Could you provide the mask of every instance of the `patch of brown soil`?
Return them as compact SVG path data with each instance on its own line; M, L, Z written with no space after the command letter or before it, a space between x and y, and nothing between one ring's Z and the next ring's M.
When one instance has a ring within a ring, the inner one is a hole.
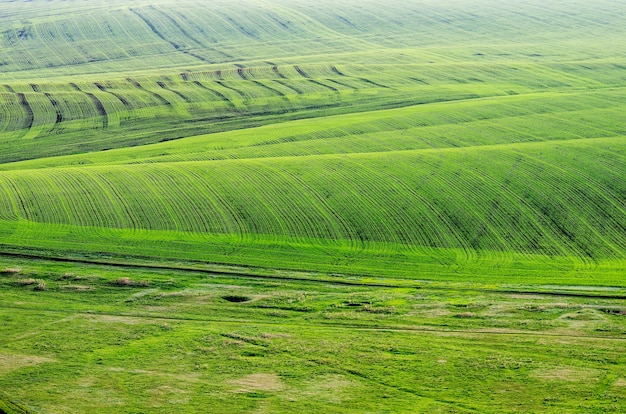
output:
M84 285L66 285L62 287L62 288L66 290L81 292L84 291L88 291L93 290L93 287L92 286Z
M6 373L28 366L32 366L48 362L54 362L57 360L50 358L30 355L12 354L0 354L0 373Z
M178 394L186 394L190 392L188 391L177 388L169 386L164 385L150 390L149 392L152 394L157 395Z
M238 387L235 392L244 393L257 391L272 392L284 389L284 384L276 374L252 374L239 379L230 381L231 384Z
M117 323L119 323L130 325L134 325L149 322L153 321L147 321L142 318L137 318L124 316L112 315L89 315L88 318L91 322Z
M622 378L618 378L613 384L613 386L620 387L626 387L626 379Z
M572 382L581 382L598 381L602 373L600 370L592 369L569 367L560 367L552 369L537 370L532 374L536 378L547 380L554 380Z
M282 333L263 333L261 336L266 339L281 338L290 338L291 336L290 334Z

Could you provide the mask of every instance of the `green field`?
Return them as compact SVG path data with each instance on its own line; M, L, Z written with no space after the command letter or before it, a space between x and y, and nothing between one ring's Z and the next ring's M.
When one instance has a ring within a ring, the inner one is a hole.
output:
M0 413L285 412L626 412L626 405L626 133L626 3L620 1L405 0L377 1L175 1L0 0L0 383Z

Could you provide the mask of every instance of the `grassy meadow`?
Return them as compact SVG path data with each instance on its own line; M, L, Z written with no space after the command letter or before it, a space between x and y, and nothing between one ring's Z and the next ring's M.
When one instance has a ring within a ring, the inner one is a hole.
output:
M0 0L0 413L279 412L626 412L626 178L626 5L622 0L542 2L475 0L312 1L308 0L175 1Z

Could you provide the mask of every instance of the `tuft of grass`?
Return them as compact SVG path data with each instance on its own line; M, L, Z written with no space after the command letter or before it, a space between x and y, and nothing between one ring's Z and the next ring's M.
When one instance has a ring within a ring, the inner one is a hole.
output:
M360 308L361 311L373 314L379 314L390 315L395 313L395 307L391 306L374 306L370 304L366 304L366 305Z
M22 278L15 280L13 283L18 286L33 286L35 291L42 291L46 290L46 283L43 279L31 278Z
M134 280L128 277L122 277L110 282L111 285L122 287L146 287L150 286L150 282L146 280Z

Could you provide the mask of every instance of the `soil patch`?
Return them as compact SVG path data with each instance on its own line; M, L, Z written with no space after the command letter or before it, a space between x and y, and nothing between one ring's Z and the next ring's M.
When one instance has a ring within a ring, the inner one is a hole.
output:
M600 370L569 367L557 367L559 368L540 370L536 370L532 375L536 378L547 380L554 380L571 382L594 381L598 381L602 373Z
M241 393L256 392L260 391L267 392L279 391L284 389L284 384L276 374L252 374L236 380L230 381L231 384L237 387L236 392Z
M0 354L0 374L5 373L22 368L22 367L38 365L39 364L49 362L54 362L57 360L50 358L37 356L27 355L20 355Z

